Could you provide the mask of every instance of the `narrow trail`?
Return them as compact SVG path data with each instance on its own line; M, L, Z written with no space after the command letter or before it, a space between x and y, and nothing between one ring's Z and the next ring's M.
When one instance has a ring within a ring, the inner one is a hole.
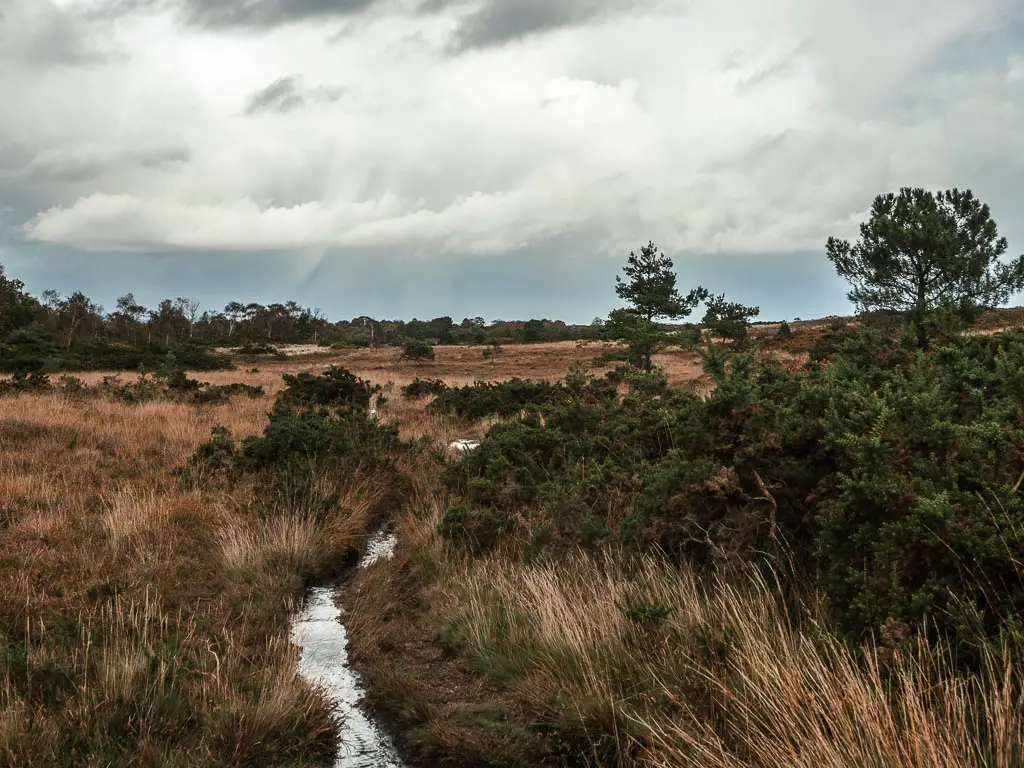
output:
M302 648L298 673L312 683L321 685L332 702L336 704L342 721L340 732L341 745L334 768L405 768L390 739L381 728L360 706L364 693L358 673L350 667L347 650L347 630L342 620L343 610L338 604L339 585L312 588L303 610L292 621L292 642ZM383 528L372 536L357 567L365 567L379 560L391 557L397 542L394 534Z

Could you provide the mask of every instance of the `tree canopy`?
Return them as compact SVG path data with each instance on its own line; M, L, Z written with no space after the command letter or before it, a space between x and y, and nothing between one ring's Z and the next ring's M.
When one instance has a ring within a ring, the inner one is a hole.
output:
M685 297L680 295L676 286L676 276L671 259L660 252L652 241L640 249L639 255L631 251L623 269L626 279L616 276L616 294L632 305L630 309L650 323L660 318L677 319L688 316L707 295L707 291L699 287L694 289Z
M935 193L919 188L902 187L897 194L889 193L875 197L869 220L860 226L860 240L854 244L830 236L826 245L827 255L840 275L852 284L848 297L861 312L886 311L903 313L914 326L918 345L924 348L940 313L951 314L968 321L980 310L1000 305L1024 286L1024 255L1010 262L1001 261L1007 250L1007 240L999 236L988 206L976 198L970 190L953 189Z

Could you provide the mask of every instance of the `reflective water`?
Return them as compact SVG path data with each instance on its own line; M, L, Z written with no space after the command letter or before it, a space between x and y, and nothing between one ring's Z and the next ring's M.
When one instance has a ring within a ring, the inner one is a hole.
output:
M334 768L401 768L403 764L388 737L360 706L364 694L358 673L349 667L347 651L347 634L342 620L343 610L337 603L337 587L319 587L310 592L305 609L294 618L292 628L292 642L302 648L299 672L305 679L323 686L331 700L337 704L342 721L340 750ZM365 567L380 559L392 557L396 543L395 535L383 530L372 536L358 567Z

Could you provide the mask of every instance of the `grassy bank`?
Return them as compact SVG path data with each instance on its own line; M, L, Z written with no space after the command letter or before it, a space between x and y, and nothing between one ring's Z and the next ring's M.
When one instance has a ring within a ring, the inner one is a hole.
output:
M361 541L385 491L370 473L318 478L324 489L339 492L339 503L325 516L282 498L269 504L258 496L256 481L186 483L175 474L218 425L227 425L239 438L262 433L273 397L237 398L216 407L164 401L130 405L98 397L76 398L50 393L0 398L0 522L4 540L0 571L0 763L7 765L93 765L228 766L311 763L334 753L335 717L320 694L295 676L296 649L288 643L287 617L306 583L328 571Z
M580 551L556 563L526 565L498 555L472 559L454 555L436 533L441 507L426 505L402 519L397 557L363 572L347 594L353 659L367 677L373 703L398 725L406 751L424 764L528 766L535 765L767 768L832 766L901 768L1017 766L1024 762L1024 676L1011 655L989 647L981 672L965 675L943 651L918 641L896 650L878 643L847 644L830 624L821 603L809 596L794 605L783 602L779 586L751 568L710 578L653 557L631 558L616 550L595 557Z

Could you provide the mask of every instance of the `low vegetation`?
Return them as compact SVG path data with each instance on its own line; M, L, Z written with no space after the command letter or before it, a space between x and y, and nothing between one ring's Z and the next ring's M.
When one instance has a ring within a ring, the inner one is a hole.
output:
M323 763L337 748L337 722L321 693L295 677L296 650L288 643L287 615L309 581L339 570L394 496L394 432L366 418L367 385L361 382L330 400L334 412L306 407L326 390L338 393L337 377L297 377L279 393L268 420L261 387L236 382L218 387L200 384L178 372L125 385L48 385L17 392L16 407L0 424L0 519L6 542L0 570L0 672L0 762L11 765L80 765L243 766ZM240 387L250 397L225 401L216 409L200 408L197 402Z

